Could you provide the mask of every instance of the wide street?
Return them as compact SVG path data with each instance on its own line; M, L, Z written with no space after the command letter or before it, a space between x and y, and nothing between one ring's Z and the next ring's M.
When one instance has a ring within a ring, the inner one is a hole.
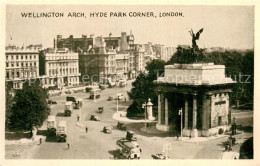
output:
M116 100L111 101L107 101L108 96L116 97L116 93L123 93L128 100L127 93L131 88L131 83L129 82L127 87L121 88L120 87L108 88L101 92L101 98L94 101L89 99L89 93L84 92L69 94L70 95L65 94L60 96L51 97L50 99L57 101L57 104L51 105L51 115L56 115L56 121L66 120L68 129L67 131L68 137L66 143L59 143L54 140L51 140L47 137L45 137L44 133L46 129L46 121L44 124L38 131L38 135L43 135L43 143L38 146L38 140L36 140L36 144L25 153L21 154L20 158L33 159L106 159L113 158L113 150L120 148L116 145L116 141L121 138L126 136L126 132L116 129L117 121L112 118L114 113L116 113ZM169 152L169 159L217 159L221 158L224 149L222 142L227 141L227 136L202 142L179 141L168 133L146 133L139 130L145 125L142 123L126 123L128 129L135 131L138 142L142 150L141 159L151 159L151 154L156 153L162 153L163 145L167 143L171 143L171 149ZM66 100L66 96L71 96L83 98L84 105L81 111L78 109L74 109L71 117L64 117L64 105ZM237 150L245 139L251 137L253 133L245 133L236 136L238 144L233 148ZM119 101L119 111L126 111L130 101ZM112 134L107 134L102 131L104 126L112 126ZM90 121L90 115L93 114L101 118L101 121ZM248 118L252 119L252 112L250 113L241 113L242 117ZM81 115L81 126L76 125L77 115ZM98 107L103 106L105 111L101 114L97 113ZM239 121L239 114L235 114L235 115ZM86 134L85 127L88 126L88 131ZM71 144L70 145L70 149L67 148L67 143Z

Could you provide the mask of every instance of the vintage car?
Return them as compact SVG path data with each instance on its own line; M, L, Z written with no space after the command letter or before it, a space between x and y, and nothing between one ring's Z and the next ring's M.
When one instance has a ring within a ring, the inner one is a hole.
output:
M68 88L65 92L65 94L71 94L73 91L69 89Z
M112 95L111 97L110 95L107 100L110 101L114 100L113 99Z
M99 107L97 112L99 113L103 113L104 109L104 107Z
M52 100L48 100L48 104L57 104L57 101Z
M91 115L90 120L96 121L100 121L100 118L94 115Z
M164 155L160 153L156 154L153 154L151 155L153 159L159 159L163 160L166 159L165 155Z
M112 133L112 129L111 126L106 126L103 128L103 132L106 133L111 134Z
M126 130L127 129L124 123L118 122L117 127L118 129L122 130Z

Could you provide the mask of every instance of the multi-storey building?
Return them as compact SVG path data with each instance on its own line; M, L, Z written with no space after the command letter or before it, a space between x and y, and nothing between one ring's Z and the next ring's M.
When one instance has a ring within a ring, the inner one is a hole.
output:
M40 73L45 79L45 81L42 81L43 85L48 86L46 87L52 86L56 86L60 88L64 86L75 86L79 85L79 75L80 77L78 62L79 58L78 53L76 53L72 52L67 49L48 49L50 50L45 50L40 53Z
M6 72L6 81L12 81L13 83L13 87L16 89L21 89L24 81L37 78L39 75L39 50L37 49L30 49L18 48L14 46L8 46L5 53L6 57L6 68L5 66Z
M86 52L79 54L79 68L81 75L81 81L86 83L89 82L104 82L111 81L116 75L116 54L115 50L111 49L107 49L105 48L105 44L103 42L103 46L99 48L93 48Z
M166 58L164 52L164 45L158 44L154 44L153 46L155 53L157 59L166 60Z
M116 74L119 79L124 78L124 79L128 79L129 75L129 53L125 53L127 54L117 54L116 57Z
M166 59L164 60L169 61L174 54L177 50L176 47L165 47L164 51L165 57Z
M108 37L96 37L96 39L92 33L88 38L87 35L82 35L82 37L80 38L73 38L73 35L70 35L69 38L62 38L62 35L57 35L57 39L55 40L54 38L54 47L61 48L67 48L72 51L76 52L80 51L83 52L87 52L91 46L92 47L94 48L96 47L100 47L101 43L99 42L102 41L98 38L102 38L106 43L106 47L113 49L115 49L117 51L124 51L134 49L134 34L133 36L131 32L128 36L126 32L122 32L121 35L122 36L116 37L112 36L111 32Z

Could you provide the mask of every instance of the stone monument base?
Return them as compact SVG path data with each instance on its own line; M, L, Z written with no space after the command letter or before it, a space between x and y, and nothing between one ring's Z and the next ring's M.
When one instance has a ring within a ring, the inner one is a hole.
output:
M169 125L160 124L156 124L156 129L163 131L169 131L170 127Z

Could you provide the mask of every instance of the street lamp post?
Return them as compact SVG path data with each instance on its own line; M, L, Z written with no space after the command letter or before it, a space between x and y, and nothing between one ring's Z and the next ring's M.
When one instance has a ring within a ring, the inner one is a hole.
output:
M147 109L146 111L147 105L146 101L142 106L143 109L144 107L145 112L144 110L145 120L145 130L147 133L147 126L146 115Z
M119 98L118 91L118 86L117 89L117 113L118 111L118 102Z
M182 139L183 134L182 129L183 131L182 118L183 114L182 111L182 107L179 111L179 115L181 116L181 141Z

